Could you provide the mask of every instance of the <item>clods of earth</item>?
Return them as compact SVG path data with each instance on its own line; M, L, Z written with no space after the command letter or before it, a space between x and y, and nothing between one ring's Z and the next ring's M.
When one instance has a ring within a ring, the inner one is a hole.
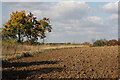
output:
M119 51L117 46L113 46L115 47L95 47L77 48L65 49L55 50L38 54L34 56L30 57L26 57L19 59L8 61L3 61L2 70L2 79L5 80L13 80L17 79L18 80L22 79L23 80L30 79L37 80L35 79L46 78L58 78L56 79L63 78L101 78L118 78L118 51Z

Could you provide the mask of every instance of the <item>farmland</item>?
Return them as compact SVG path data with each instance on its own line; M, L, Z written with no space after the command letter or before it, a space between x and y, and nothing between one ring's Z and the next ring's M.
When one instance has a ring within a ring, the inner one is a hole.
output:
M2 46L2 60L10 60L16 58L18 58L23 57L21 56L25 54L23 53L27 54L27 53L31 55L37 54L43 52L54 50L59 49L71 48L82 47L89 47L86 45L82 45L78 44L72 45L74 44L63 44L59 45L61 44L56 45L58 44L52 45L47 44L45 45L25 45L17 44L19 45L15 44L12 44L12 45L8 43L6 45L5 42Z
M3 62L3 79L12 79L10 80L19 79L30 79L49 78L118 78L118 46L106 46L104 47L85 47L62 49L58 50L54 50L46 52L39 53L34 55L35 56L28 57L24 57L19 59Z
M2 80L38 80L38 79L42 80L47 79L47 80L64 78L62 79L68 79L72 78L73 79L84 78L89 80L91 78L99 79L103 80L103 78L112 78L112 80L120 77L119 71L120 67L119 68L120 59L119 54L120 38L119 34L117 14L118 2L105 2L91 3L83 1L71 1L67 0L68 2L65 1L51 2L50 3L45 1L32 3L20 3L9 3L3 1L1 11L5 15L1 15L2 20L0 31L0 52L2 53L0 56L2 64L0 68L2 72Z

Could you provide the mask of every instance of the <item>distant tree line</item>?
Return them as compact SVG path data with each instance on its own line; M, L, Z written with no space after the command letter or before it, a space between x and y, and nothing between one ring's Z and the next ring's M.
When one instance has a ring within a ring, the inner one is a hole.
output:
M2 33L2 37L3 41L5 39L13 39L17 41L18 42L23 43L21 42L25 41L32 44L33 43L38 42L38 38L41 39L43 39L43 43L44 43L44 39L46 36L46 32L51 32L52 27L51 27L50 23L50 19L45 17L43 19L39 20L37 20L37 16L36 18L30 11L30 13L26 15L25 11L24 10L19 12L18 11L14 12L13 11L11 15L10 13L10 20L3 25L4 26L1 31Z
M116 41L118 40L112 39L113 40L100 39L101 40L96 40L93 44L93 46L111 46L120 45L120 40Z
M92 45L90 42L86 42L82 43L82 45L95 46L111 46L120 45L120 40L116 41L118 40L113 39L111 40L102 39L98 40L95 40Z

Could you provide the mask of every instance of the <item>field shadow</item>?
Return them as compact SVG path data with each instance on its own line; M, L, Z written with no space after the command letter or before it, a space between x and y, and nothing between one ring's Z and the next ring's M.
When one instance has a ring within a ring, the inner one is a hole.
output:
M15 67L21 67L34 65L38 65L51 64L56 64L62 61L47 61L33 62L17 62L11 63L7 61L2 61L2 68L6 68Z
M40 75L44 73L45 74L55 71L60 72L64 69L60 67L61 68L55 67L50 67L48 68L42 68L34 70L3 70L2 75L2 80L14 80L18 79L22 80L26 80L26 78L31 76L34 75L38 75L36 74Z

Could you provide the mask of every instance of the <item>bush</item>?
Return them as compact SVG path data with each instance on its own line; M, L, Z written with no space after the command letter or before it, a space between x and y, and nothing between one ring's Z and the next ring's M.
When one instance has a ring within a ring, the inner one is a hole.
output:
M118 44L118 41L114 39L113 40L109 40L108 44L113 46Z
M32 55L28 53L23 53L23 55L21 56L26 57L32 57Z
M120 45L120 40L118 40L118 45Z
M97 40L92 44L95 46L101 46L108 45L108 41L104 39L104 41L102 38L101 40Z
M18 43L13 39L3 39L2 42L2 46L6 47L7 48L12 48L17 46L18 45L20 44Z
M120 41L118 41L114 39L108 41L104 39L100 39L102 40L97 40L92 44L95 46L106 46L104 45L108 46L111 46L120 45Z
M83 43L82 44L82 45L86 45L90 46L91 44L89 42L85 42Z

